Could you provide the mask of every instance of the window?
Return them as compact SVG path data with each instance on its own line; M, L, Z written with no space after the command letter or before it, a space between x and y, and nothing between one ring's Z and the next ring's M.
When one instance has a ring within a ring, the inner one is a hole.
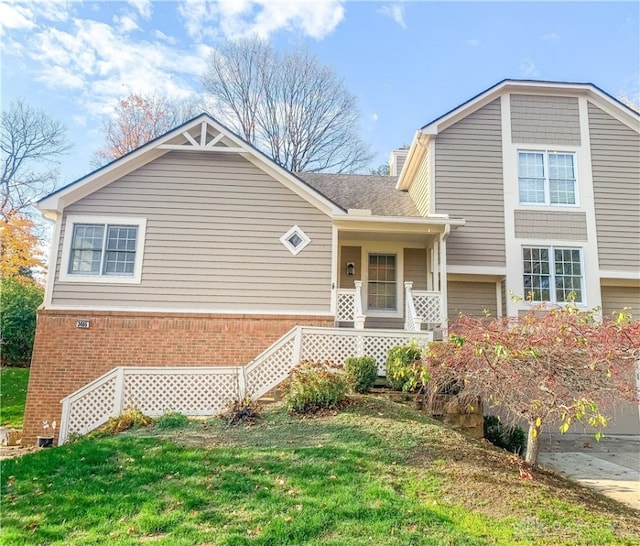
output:
M521 204L558 205L577 205L576 193L575 155L571 153L519 151L518 159L519 200Z
M146 223L144 219L97 217L79 217L69 216L66 222L67 229L63 245L63 265L61 269L60 280L74 282L82 281L103 282L139 283L141 276L142 252Z
M396 255L390 254L369 254L368 279L368 309L372 310L393 311L397 310Z
M286 233L279 239L285 247L294 255L296 255L312 241L310 239L296 224Z
M524 292L526 297L530 297L537 302L547 302L560 303L569 301L571 293L575 303L583 303L583 270L580 249L570 248L544 247L523 247Z

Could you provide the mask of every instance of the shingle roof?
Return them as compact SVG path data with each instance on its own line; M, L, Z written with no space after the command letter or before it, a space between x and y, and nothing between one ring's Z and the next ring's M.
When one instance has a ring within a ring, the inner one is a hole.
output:
M372 215L387 216L402 216L417 217L421 216L413 201L407 192L396 190L397 177L373 175L355 175L299 172L295 174L306 183L344 209L371 209Z

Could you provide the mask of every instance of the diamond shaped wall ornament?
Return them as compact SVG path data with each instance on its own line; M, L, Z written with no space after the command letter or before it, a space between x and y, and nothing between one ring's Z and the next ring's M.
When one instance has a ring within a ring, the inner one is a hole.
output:
M305 234L303 230L296 225L295 225L280 238L280 240L285 247L294 255L296 255L311 242L311 239Z

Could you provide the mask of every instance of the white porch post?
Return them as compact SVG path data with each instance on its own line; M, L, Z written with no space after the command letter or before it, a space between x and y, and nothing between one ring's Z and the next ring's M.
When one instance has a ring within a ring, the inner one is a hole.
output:
M366 316L364 315L362 301L362 287L363 281L357 280L353 282L355 286L354 311L354 329L364 329L365 322Z
M441 321L443 332L443 336L447 336L447 325L446 321L448 305L447 296L447 281L446 258L446 240L450 232L451 226L447 224L444 231L440 236L440 243L439 241L440 253L439 259L440 261L440 291L442 295L441 298Z

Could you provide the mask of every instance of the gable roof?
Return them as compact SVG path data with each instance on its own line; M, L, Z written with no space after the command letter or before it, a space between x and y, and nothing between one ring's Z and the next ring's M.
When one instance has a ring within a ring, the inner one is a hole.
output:
M637 130L640 122L640 114L604 91L592 83L580 83L545 81L529 80L519 80L505 79L480 93L458 106L428 123L419 130L422 134L431 135L436 134L451 125L479 109L503 94L510 92L517 92L522 93L533 92L558 95L574 95L579 92L585 94L597 104L609 112L615 110L616 117L628 125Z
M507 93L564 95L569 96L584 95L606 112L636 131L640 131L640 114L604 91L592 83L580 83L505 79L471 98L465 102L433 120L422 127L416 132L396 187L401 190L408 190L417 165L424 155L427 146L430 139L449 127Z
M38 201L37 206L47 217L54 218L67 206L87 196L172 150L226 153L235 153L240 155L326 214L331 215L341 215L347 212L300 179L279 165L208 114L203 113L198 116L106 165L55 191Z
M397 178L392 176L313 173L301 172L296 175L344 209L368 209L375 216L417 217L421 216L415 204L407 192L399 191L395 189Z

